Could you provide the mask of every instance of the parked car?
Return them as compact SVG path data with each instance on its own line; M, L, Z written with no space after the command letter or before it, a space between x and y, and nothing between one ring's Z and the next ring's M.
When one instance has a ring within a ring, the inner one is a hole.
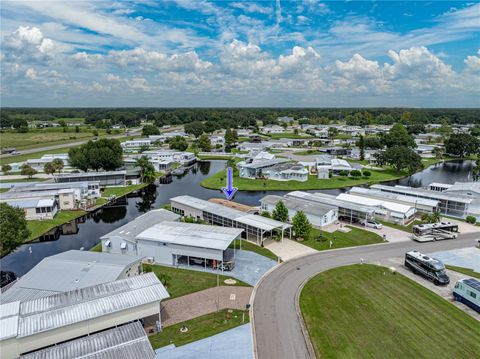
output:
M377 229L380 229L384 226L381 223L373 220L368 220L366 221L364 220L359 223L367 227L369 227Z

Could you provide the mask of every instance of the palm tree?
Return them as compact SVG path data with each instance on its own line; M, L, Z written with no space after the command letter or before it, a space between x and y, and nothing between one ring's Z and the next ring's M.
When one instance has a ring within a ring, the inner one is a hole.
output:
M135 166L140 168L140 174L141 182L144 183L152 183L155 181L156 177L155 169L146 156L143 156L136 160Z

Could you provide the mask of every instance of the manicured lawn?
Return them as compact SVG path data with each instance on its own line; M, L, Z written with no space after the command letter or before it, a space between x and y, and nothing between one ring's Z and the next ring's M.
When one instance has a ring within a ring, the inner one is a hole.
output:
M295 155L318 155L322 154L322 152L318 150L314 150L310 149L311 150L300 151L298 152L294 152Z
M412 222L409 225L405 226L384 221L379 221L384 225L393 228L410 233L412 233L412 229L413 225L420 224L421 222L421 221L416 219Z
M81 210L75 211L70 211L62 210L57 213L55 217L51 220L37 220L27 221L27 226L31 233L27 241L35 239L39 237L43 234L58 226L71 221L86 214L87 212Z
M162 332L148 337L153 348L156 349L172 344L178 347L201 339L206 338L225 331L249 322L249 316L248 311L232 310L230 314L228 310L221 310L221 311L209 314L164 328ZM183 334L180 330L184 325L189 329Z
M171 298L179 297L188 294L217 286L217 275L213 273L209 273L185 269L156 265L144 264L144 271L153 271L160 279L165 275L169 277L165 286L170 294ZM233 277L228 276L228 271L223 273L227 275L219 275L219 285L225 285L224 280ZM237 286L251 286L240 281L235 278Z
M260 246L252 242L246 240L242 240L242 250L251 251L276 261L278 258L276 255L266 248ZM238 249L240 248L240 242L239 240L235 240L235 248ZM233 243L228 247L230 248L234 248L234 243Z
M0 188L0 193L3 193L9 191L10 188Z
M445 265L446 268L452 270L466 275L472 277L480 279L480 273L473 270L473 269L455 266L447 265Z
M232 154L231 156L223 155L225 156L207 156L197 155L198 159L203 160L228 160L236 155Z
M107 198L114 195L114 196L119 197L123 196L129 193L147 186L147 184L143 184L125 186L115 187L107 187L103 190L102 195L102 197L107 197Z
M324 189L329 189L355 186L363 184L373 184L398 179L407 175L403 172L397 172L391 169L381 171L370 170L372 176L368 177L360 177L357 179L350 177L335 176L329 179L317 179L315 175L310 175L308 180L304 182L294 181L279 181L271 180L249 179L234 176L234 186L241 190L251 191L282 190L288 191L299 190ZM223 170L207 178L201 182L201 186L210 189L219 189L225 185L226 171Z
M317 250L325 250L372 244L383 242L383 238L379 235L375 233L354 227L346 226L351 229L350 232L345 233L338 230L332 233L326 232L315 228L311 231L309 239L302 241L301 243ZM330 247L330 241L332 241L332 247ZM320 234L322 235L319 240Z
M480 323L444 299L413 281L399 274L392 275L387 268L373 265L359 264L334 269L318 274L305 285L300 296L300 307L317 357L328 358L472 358L477 358L480 351Z

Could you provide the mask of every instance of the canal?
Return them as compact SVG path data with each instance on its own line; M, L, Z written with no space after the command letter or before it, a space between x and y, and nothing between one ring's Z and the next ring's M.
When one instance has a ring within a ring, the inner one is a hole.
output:
M209 190L199 186L202 180L224 168L226 161L202 161L194 165L183 175L173 177L172 183L152 185L118 200L113 204L62 226L52 231L38 240L21 246L13 252L1 259L1 270L6 271L12 271L18 276L22 276L44 258L65 251L82 248L88 250L99 242L101 236L130 221L143 213L168 203L171 197L186 194L204 199L224 196L220 191ZM418 187L427 185L432 182L452 183L456 181L468 181L474 161L455 161L432 166L410 177L388 183L392 185L398 184ZM235 201L249 205L258 206L260 200L267 192L242 192L236 194ZM323 190L324 193L337 194L347 189ZM269 194L284 195L284 191L268 191Z

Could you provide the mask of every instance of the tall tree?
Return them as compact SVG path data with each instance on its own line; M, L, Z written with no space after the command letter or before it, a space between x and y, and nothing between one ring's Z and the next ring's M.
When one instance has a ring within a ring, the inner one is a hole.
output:
M402 124L396 123L390 130L383 138L384 143L388 148L396 146L403 146L411 148L417 147L415 141L412 135L410 135L405 127Z
M21 166L21 170L20 174L24 176L27 176L32 179L33 175L37 174L37 172L34 168L29 165L25 163Z
M45 164L43 170L45 174L53 174L57 171L56 170L52 162L49 162Z
M273 211L272 212L272 218L281 222L287 222L289 218L288 214L288 210L283 201L278 201L280 202L277 202L275 207Z
M209 137L207 134L203 134L199 137L198 141L198 145L200 149L204 152L210 152L211 150L211 142Z
M140 158L136 160L135 165L135 166L140 168L140 176L142 183L152 183L154 182L156 178L155 169L153 165L151 163L146 156L141 156Z
M474 136L467 134L452 134L445 142L445 151L449 154L455 156L462 157L466 157L475 154L480 153L480 140Z
M408 174L412 174L419 170L423 167L420 156L414 151L410 148L403 146L395 146L387 149L383 152L375 154L378 165L383 165L387 164L393 167L398 171L407 170Z
M69 150L69 161L71 165L84 171L88 171L90 169L97 171L101 169L108 171L115 170L123 165L122 148L119 141L115 139L101 139L95 142L91 141L77 148L73 148Z
M8 164L3 164L1 168L2 171L4 175L7 175L12 169L12 167Z
M27 227L27 223L25 219L25 215L22 209L8 205L7 203L0 203L0 251L2 255L7 253L14 249L28 239L30 232Z
M360 159L362 162L365 158L365 149L364 136L362 135L360 135L359 140L359 145L360 155Z
M309 235L312 229L312 226L308 219L303 211L299 211L293 216L292 220L293 230L296 236L299 237L306 239Z
M142 129L142 136L148 136L146 137L153 135L159 135L160 133L159 129L157 126L149 124L146 124Z
M205 130L205 128L202 122L198 121L194 121L185 125L184 128L186 133L191 134L195 136L195 138L198 138Z
M64 163L62 159L56 158L51 162L53 167L55 171L56 172L60 173L64 167Z
M175 149L179 151L184 151L188 148L188 144L185 138L181 136L175 136L168 141L170 149Z
M233 146L235 142L235 138L231 129L232 128L227 128L225 134L225 148L228 153Z

